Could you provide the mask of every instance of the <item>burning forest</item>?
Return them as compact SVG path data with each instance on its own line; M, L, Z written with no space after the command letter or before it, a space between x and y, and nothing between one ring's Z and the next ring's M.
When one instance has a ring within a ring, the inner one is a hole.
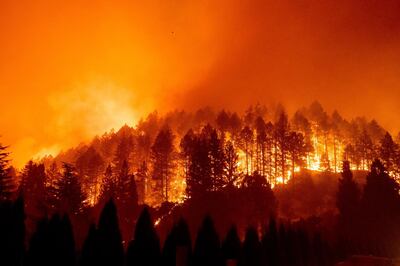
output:
M195 112L173 111L162 115L154 112L142 119L133 128L126 125L116 131L113 130L54 156L48 156L29 162L21 169L9 168L7 146L2 146L2 166L1 193L3 202L24 200L26 234L34 238L39 232L35 225L45 217L51 217L49 224L63 222L57 214L68 214L75 229L73 233L79 247L85 248L89 239L84 236L91 223L99 220L99 231L105 215L115 215L118 209L117 224L121 231L121 243L125 246L131 239L130 234L135 225L139 227L140 221L146 215L155 217L151 224L167 246L170 228L184 223L188 236L196 234L196 228L201 226L212 227L219 233L226 232L233 223L238 238L255 237L263 232L264 225L275 226L277 218L280 226L307 234L322 234L324 243L332 254L323 258L328 265L343 256L336 245L342 240L334 236L336 230L350 230L349 222L356 222L360 219L352 208L368 208L376 203L363 203L369 190L388 189L394 192L392 200L400 200L399 189L400 150L398 142L374 120L370 121L361 117L347 121L336 111L329 115L317 101L309 106L298 110L290 117L281 105L269 108L259 104L250 107L242 114L225 110L215 111L208 107ZM384 175L389 183L374 185L370 182L384 182L370 180L375 175ZM391 242L386 249L373 254L387 256L396 250ZM201 221L206 215L215 218L215 226L211 221ZM372 241L357 235L354 241ZM361 219L359 226L372 226ZM364 249L370 253L374 244L368 245ZM182 218L186 219L193 227L188 228ZM354 248L361 248L357 242L351 242ZM250 224L253 231L245 231ZM346 231L346 237L355 233ZM369 197L377 197L375 191ZM397 202L393 207L400 207Z
M144 1L130 0L55 1L47 0L0 0L0 266L293 266L400 265L400 75L400 5L398 1L354 0L339 1L289 0Z

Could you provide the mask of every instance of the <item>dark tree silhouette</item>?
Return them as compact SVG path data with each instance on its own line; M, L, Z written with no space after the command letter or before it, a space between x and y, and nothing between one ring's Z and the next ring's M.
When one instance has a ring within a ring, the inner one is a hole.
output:
M247 213L252 215L247 215L247 223L256 225L260 224L264 224L270 216L275 214L277 203L273 192L270 185L266 180L265 177L263 177L256 172L252 175L244 177L242 187L241 189L244 197L244 199L247 204L245 208Z
M288 136L287 137L287 147L291 163L291 174L293 178L294 176L295 170L295 166L301 166L301 167L305 165L305 159L308 149L307 151L307 146L304 140L303 134L295 132L290 132Z
M97 231L98 249L97 253L100 258L100 265L108 266L113 265L119 266L123 265L124 261L124 249L123 249L121 233L120 233L116 206L112 200L110 200L105 205L99 219L98 227Z
M24 202L21 196L15 202L11 202L11 201L0 203L0 261L2 265L17 266L22 265L25 248L25 226L24 222L25 218L24 207Z
M103 177L99 203L104 205L110 198L116 198L118 183L117 185L117 180L113 174L112 168L111 165L108 165L104 173Z
M0 144L0 201L12 200L16 187L15 181L13 177L10 172L11 167L10 169L9 163L10 161L9 157L9 153L7 150L8 146L4 146Z
M253 148L254 136L253 132L249 126L245 126L240 133L240 140L239 142L245 154L246 164L246 174L248 175L252 172Z
M399 232L400 216L400 197L399 193L400 187L398 183L388 175L384 166L379 160L375 160L371 167L371 172L368 174L361 202L363 227L362 225L362 242L365 248L364 252L368 252L373 254L385 256L398 254L399 249L396 244L400 238Z
M23 196L25 200L26 211L30 218L37 220L41 219L48 211L48 204L46 196L47 194L46 181L47 183L47 176L45 172L45 168L43 164L37 164L32 161L29 161L22 170L21 181L19 189Z
M281 176L284 182L285 181L287 169L288 145L288 136L290 128L288 121L287 115L283 112L282 112L279 117L278 121L275 124L275 130L274 135L276 144L275 155L275 176Z
M379 155L386 169L386 170L391 171L395 170L396 163L396 159L399 151L398 150L398 146L393 140L391 135L387 132L381 141L379 149Z
M195 243L193 257L194 266L219 266L223 265L220 247L220 243L218 235L215 229L214 224L211 217L207 216L204 220L198 232L197 237Z
M193 140L192 145L190 159L189 172L188 177L186 181L187 185L186 191L189 197L194 197L198 196L207 191L211 191L213 187L213 183L211 179L211 163L210 163L208 139L206 134L203 129L203 132L200 136L196 135Z
M67 163L63 163L63 174L57 185L57 189L56 194L57 192L58 210L65 213L76 215L82 211L84 202L86 198L85 194L82 190L80 182L74 166Z
M268 226L268 230L264 233L261 241L263 254L263 261L266 265L271 266L277 266L279 261L278 244L279 246L278 237L278 231L275 218L271 215Z
M359 223L359 219L360 211L359 209L360 205L360 193L359 189L357 185L353 179L353 175L350 169L350 163L347 161L343 161L342 177L339 181L336 204L339 211L338 225L339 235L339 246L343 249L344 255L349 254L356 251L351 248L355 245L354 241L356 238L356 230L355 225Z
M116 149L113 162L114 162L115 168L119 172L124 162L129 162L132 152L134 148L134 143L133 138L129 131L129 127L125 125L124 127L120 129L119 133L121 134L120 140Z
M81 254L79 266L94 266L101 265L101 254L98 253L99 249L98 245L100 245L98 238L97 230L95 224L92 224L89 229L88 235L84 241Z
M159 239L154 227L148 208L146 206L143 210L137 222L136 226L133 240L129 244L127 254L127 266L157 266L161 264L160 260L161 256Z
M217 132L214 128L211 132L209 140L209 151L210 165L212 185L212 190L218 190L223 187L225 183L223 179L224 177L225 161L225 157L223 145L223 139L219 137Z
M189 229L186 221L181 218L173 227L171 231L168 235L164 243L162 254L162 265L168 266L183 265L190 265L191 261L191 239Z
M216 123L218 127L219 130L223 132L227 131L229 128L229 116L225 110L221 110L223 111L219 112L216 118Z
M249 227L246 232L246 235L243 244L243 255L239 265L242 266L261 266L262 264L262 254L261 243L260 243L257 230L253 227Z
M224 157L225 160L224 165L224 174L225 178L224 179L224 183L227 185L233 185L236 180L237 180L239 176L238 167L237 168L239 158L232 141L228 141L225 146Z
M94 147L90 146L89 148L78 157L75 164L76 168L81 180L84 190L90 192L89 194L91 197L90 201L96 202L100 193L100 188L101 180L100 178L105 167L104 164L104 160Z
M174 144L173 143L174 139L174 135L169 127L165 127L164 129L160 130L151 149L153 168L152 177L160 183L160 187L159 191L161 192L163 202L164 201L169 201L169 197L170 183L172 175L176 165L175 162L176 157L175 152Z
M33 266L49 266L53 265L70 266L75 265L75 247L71 224L67 215L60 219L60 216L56 214L50 220L44 219L39 222L37 230L33 235L31 239L26 261L26 265Z
M224 260L226 264L228 260L234 261L237 263L241 257L241 242L239 237L238 234L236 226L232 226L229 230L221 246L223 259Z

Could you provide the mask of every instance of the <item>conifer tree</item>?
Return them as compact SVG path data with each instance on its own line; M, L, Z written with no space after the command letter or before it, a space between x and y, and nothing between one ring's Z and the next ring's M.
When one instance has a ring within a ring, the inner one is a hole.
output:
M57 187L57 195L58 207L59 211L64 212L68 214L74 215L80 213L83 209L85 202L86 196L82 190L80 182L74 166L67 163L63 163L63 173L61 178L58 182Z
M146 206L143 210L136 224L133 240L129 244L127 254L127 266L155 266L160 265L160 256L161 256L159 239L154 227L148 208Z
M152 153L153 170L152 177L161 185L159 190L161 193L163 201L169 201L169 197L170 183L175 167L175 160L176 158L174 145L173 143L174 137L171 130L167 126L159 132L151 149Z
M9 153L7 150L8 147L0 144L0 202L10 200L12 200L16 187L15 181L12 175L11 174L11 169L9 165L10 160L9 157Z

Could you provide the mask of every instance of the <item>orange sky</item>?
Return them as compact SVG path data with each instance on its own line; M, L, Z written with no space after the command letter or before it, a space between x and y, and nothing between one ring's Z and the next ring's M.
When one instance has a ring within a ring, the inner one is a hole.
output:
M280 1L264 0L245 1L233 0L209 1L182 0L118 1L66 1L38 0L24 1L0 0L0 91L1 99L0 128L1 142L10 144L15 165L20 165L32 156L65 148L124 123L133 124L142 114L154 109L192 108L208 105L239 110L256 101L264 103L282 102L292 109L318 100L329 110L338 109L348 117L359 115L376 118L392 132L399 130L400 92L400 2L393 0L380 1L376 0L284 0Z

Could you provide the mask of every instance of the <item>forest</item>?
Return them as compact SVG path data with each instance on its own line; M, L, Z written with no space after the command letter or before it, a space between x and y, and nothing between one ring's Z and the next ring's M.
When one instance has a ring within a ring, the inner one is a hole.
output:
M13 168L8 146L0 144L0 256L11 265L256 265L332 265L356 255L375 256L392 260L400 253L400 137L391 135L377 121L359 117L348 120L335 111L329 115L317 101L308 106L301 108L289 116L282 105L266 106L258 104L249 107L243 114L226 110L216 111L208 107L191 112L177 110L161 115L155 111L132 126L126 125L117 130L112 130L57 155L31 159L22 169Z

